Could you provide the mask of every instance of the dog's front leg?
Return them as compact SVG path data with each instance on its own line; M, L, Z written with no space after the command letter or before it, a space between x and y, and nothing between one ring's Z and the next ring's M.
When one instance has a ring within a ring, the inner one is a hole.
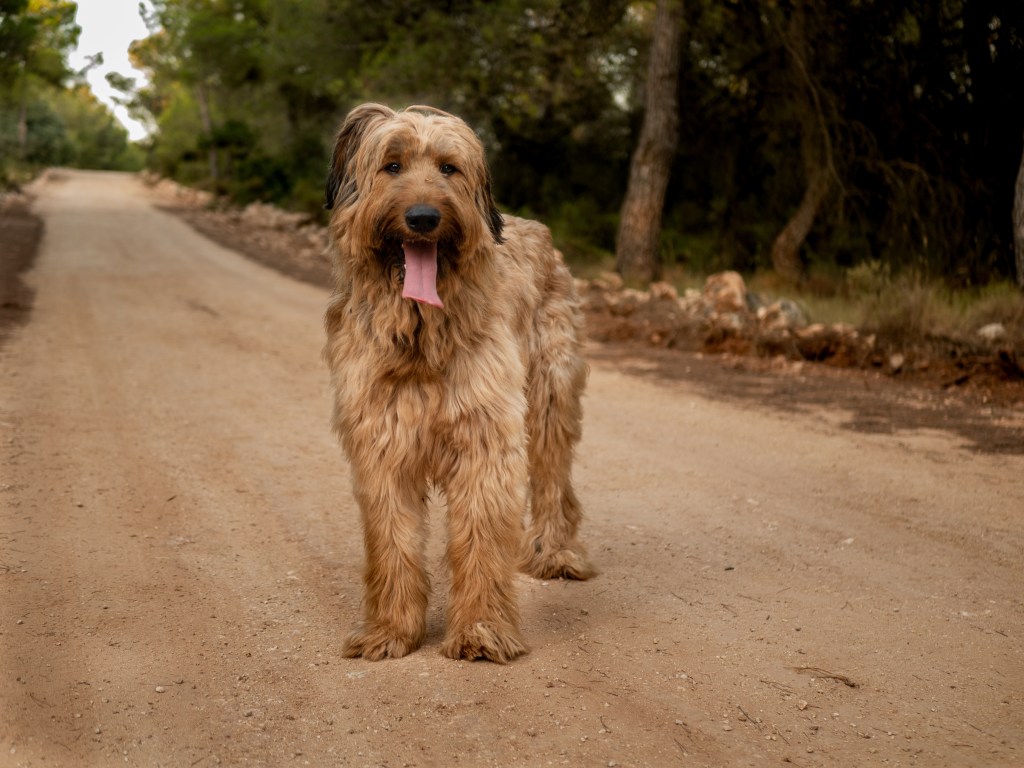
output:
M520 633L518 605L514 581L518 543L522 534L522 516L525 505L526 463L525 440L516 418L502 420L493 416L516 408L503 409L500 405L461 420L454 431L452 445L458 457L445 486L448 509L448 561L452 579L448 613L448 626L442 652L452 658L485 659L503 664L528 651Z
M345 656L377 660L404 656L419 647L425 635L425 619L429 590L429 582L423 556L427 512L425 479L412 481L401 473L401 462L385 456L370 467L360 467L354 461L355 493L362 515L366 561L364 575L363 623L347 637L343 650Z

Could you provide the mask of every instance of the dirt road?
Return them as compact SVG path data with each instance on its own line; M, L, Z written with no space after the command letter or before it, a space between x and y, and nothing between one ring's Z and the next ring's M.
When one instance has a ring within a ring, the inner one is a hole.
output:
M340 638L357 616L362 545L344 461L328 429L327 374L319 359L325 291L293 281L214 244L151 204L142 185L122 175L62 172L38 187L35 208L47 222L41 254L28 280L37 292L30 321L10 334L0 359L0 765L628 766L865 765L1010 766L1024 764L1024 421L1020 413L980 412L972 428L1000 435L994 450L952 428L857 431L842 394L853 378L836 379L832 405L790 399L791 407L714 394L693 358L676 381L637 374L651 359L615 359L595 348L576 477L587 514L585 537L601 576L587 583L519 581L529 655L505 667L440 657L445 580L438 508L431 545L435 590L426 645L408 658L374 664L340 657Z

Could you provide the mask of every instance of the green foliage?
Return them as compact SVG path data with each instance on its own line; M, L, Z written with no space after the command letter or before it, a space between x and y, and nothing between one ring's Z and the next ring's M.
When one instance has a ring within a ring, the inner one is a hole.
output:
M768 266L767 247L796 207L806 182L801 137L808 122L826 146L834 193L812 230L804 260L811 273L819 261L848 267L863 259L879 259L897 269L913 269L959 283L981 282L1012 270L1010 219L1012 184L1022 149L1020 124L1008 118L1024 95L1024 4L1011 0L985 4L932 0L894 4L874 0L852 3L731 1L726 3L689 3L692 56L684 62L682 131L680 173L675 174L669 207L696 203L705 216L690 226L719 232L737 249L729 256L743 269ZM799 5L811 51L799 78L786 63L793 32L790 22ZM809 113L798 95L811 87L819 110Z
M833 2L823 0L687 2L680 77L680 139L665 209L661 252L666 266L698 273L731 267L752 273L769 267L772 242L797 207L806 186L809 147L827 169L831 192L802 249L807 287L824 294L858 264L877 263L894 280L902 271L965 286L1012 275L1010 204L1024 139L1014 116L1024 97L1024 4L1017 0L933 0ZM182 180L227 192L241 201L263 198L314 212L335 127L347 109L366 99L400 106L425 102L455 112L475 126L488 147L497 197L510 211L530 211L552 225L561 246L575 258L601 260L613 247L628 165L642 115L641 96L653 3L622 0L450 0L440 3L417 0L153 0L146 18L151 34L131 51L150 81L143 87L121 78L126 103L157 127L148 156L151 167ZM794 51L807 51L796 67Z
M637 26L622 22L627 4L622 0L595 0L568 8L560 2L446 3L382 3L270 0L264 2L157 0L146 20L153 34L131 48L135 61L150 77L143 88L126 78L113 78L134 112L149 111L157 128L150 159L154 169L193 183L205 159L207 184L246 200L258 194L308 210L322 178L334 129L346 110L365 99L395 104L430 103L458 112L476 125L491 147L495 183L506 206L516 209L529 205L545 217L565 210L575 235L605 249L614 242L614 215L621 193L620 180L629 156L629 114L615 105L614 89L625 90L642 33ZM250 145L228 147L216 138L227 123L245 127L255 139ZM582 197L601 214L586 221L565 205Z
M62 164L82 168L135 171L143 167L143 156L140 149L129 144L127 132L104 105L100 104L90 90L83 86L78 86L71 89L55 92L52 102L55 111L64 126L63 137L69 149L69 155Z
M829 290L820 290L809 284L797 288L781 285L775 273L761 272L747 280L748 288L769 302L781 298L793 299L803 308L811 322L831 324L843 323L855 326L863 332L875 334L879 350L946 355L953 346L971 347L984 344L977 332L984 326L997 323L1003 326L1005 333L999 345L1024 352L1024 294L1011 282L994 282L979 288L952 287L946 282L906 270L894 274L883 262L872 261L847 270L843 278L836 277Z
M80 29L75 23L76 3L59 0L0 0L0 182L5 184L30 175L37 168L49 165L66 165L85 168L132 170L141 168L143 159L139 150L128 143L127 133L112 115L76 77L67 64L67 53L76 45Z
M75 46L80 30L74 22L77 4L64 0L0 0L0 83L14 83L23 87L27 78L33 78L58 86L69 74L66 58L68 51Z
M26 141L21 145L18 127L21 110L0 105L0 158L19 158L19 165L26 169L57 165L94 169L117 170L141 170L144 157L139 149L129 144L127 132L106 108L84 86L68 90L54 90L45 92L25 105Z
M60 165L65 164L71 159L73 151L66 134L66 126L61 118L48 102L41 100L33 100L25 105L24 114L24 122L27 129L24 143L20 142L18 125L23 113L19 109L8 108L0 110L0 155L7 158L17 158L26 166Z
M961 301L958 307L959 313L963 319L962 326L974 330L992 323L1002 323L1006 328L1009 337L1017 340L1019 344L1024 345L1024 297L1016 286L1009 282L999 282L990 284L972 292L967 301Z
M166 105L156 116L157 133L150 146L148 164L160 174L193 184L201 182L205 177L206 169L200 165L200 157L198 141L203 132L197 106L191 90L180 84L171 84L164 99Z
M951 336L955 330L951 315L947 310L950 304L948 292L943 288L909 272L900 275L877 294L866 298L861 306L862 314L859 326L888 340L919 339L932 335Z
M990 323L1003 324L1005 345L1024 351L1024 295L1010 283L995 283L985 289L952 289L946 284L904 273L895 278L881 294L860 304L860 327L877 335L881 348L907 350L924 349L950 339L969 344L981 343L977 331Z
M876 301L892 287L892 271L890 265L872 258L848 270L846 275L847 287L850 294L861 297L869 297Z

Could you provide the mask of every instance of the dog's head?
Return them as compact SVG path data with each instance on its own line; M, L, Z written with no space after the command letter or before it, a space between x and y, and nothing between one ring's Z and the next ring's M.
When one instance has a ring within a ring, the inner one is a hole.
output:
M380 104L364 104L347 115L338 132L325 190L326 206L342 219L350 251L371 255L386 272L397 266L403 276L403 296L437 306L443 306L436 290L436 275L459 269L460 261L473 257L485 245L502 242L503 220L492 199L490 176L481 142L467 124L455 116L433 108L417 106L398 112Z

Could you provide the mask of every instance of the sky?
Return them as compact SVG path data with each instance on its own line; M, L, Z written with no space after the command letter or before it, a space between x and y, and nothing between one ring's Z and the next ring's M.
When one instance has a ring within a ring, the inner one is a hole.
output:
M117 94L106 82L105 75L109 72L115 72L137 79L143 74L132 68L128 56L128 47L133 40L146 37L148 33L139 13L139 0L76 0L78 8L76 20L81 29L78 49L69 56L69 63L75 69L80 69L87 64L86 58L99 52L103 52L104 64L88 73L87 78L93 91L99 100L110 106L115 115L125 126L132 140L143 138L146 134L145 126L129 117L126 108L114 105L113 96Z

